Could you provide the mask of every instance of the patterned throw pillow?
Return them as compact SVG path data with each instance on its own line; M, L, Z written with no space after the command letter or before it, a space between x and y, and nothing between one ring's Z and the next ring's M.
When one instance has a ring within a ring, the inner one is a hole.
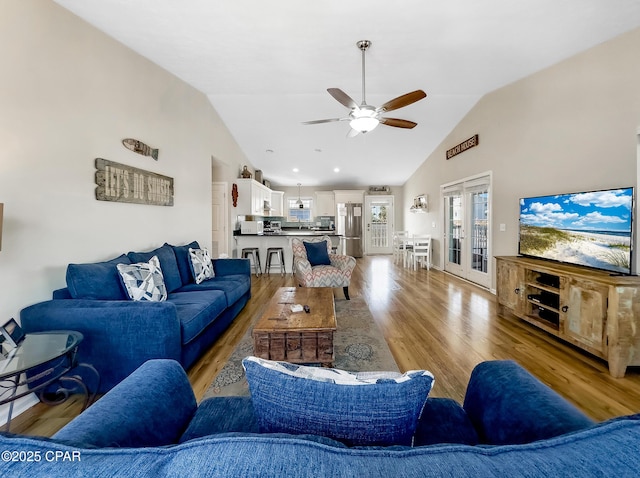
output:
M125 264L118 264L117 268L125 288L130 298L137 301L150 301L157 302L167 300L167 292L159 260L157 256L153 256L147 263Z
M207 249L197 249L189 248L189 255L191 262L192 271L195 282L199 284L205 280L211 279L215 276L212 261L209 253Z
M314 434L338 440L350 446L363 445L411 445L419 419L434 381L433 375L427 371L410 371L403 374L392 372L353 372L264 360L256 357L246 357L243 362L258 424L262 433Z

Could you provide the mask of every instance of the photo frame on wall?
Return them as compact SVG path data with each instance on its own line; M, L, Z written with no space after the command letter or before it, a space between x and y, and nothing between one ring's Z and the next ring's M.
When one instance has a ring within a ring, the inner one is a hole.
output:
M16 321L13 318L0 327L0 332L4 338L5 342L11 346L17 347L24 338L25 337L25 333Z

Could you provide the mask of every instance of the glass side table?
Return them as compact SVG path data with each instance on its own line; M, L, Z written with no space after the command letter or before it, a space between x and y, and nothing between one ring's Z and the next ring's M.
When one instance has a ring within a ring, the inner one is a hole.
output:
M26 334L18 346L0 354L0 405L10 403L5 431L9 431L14 401L31 393L37 393L41 401L48 404L56 404L64 402L72 391L79 387L85 396L83 410L93 401L99 387L100 375L92 365L77 362L77 350L84 337L81 333L73 331L52 331ZM91 395L82 377L77 373L82 369L88 370L96 379L95 389ZM25 390L18 391L25 385Z

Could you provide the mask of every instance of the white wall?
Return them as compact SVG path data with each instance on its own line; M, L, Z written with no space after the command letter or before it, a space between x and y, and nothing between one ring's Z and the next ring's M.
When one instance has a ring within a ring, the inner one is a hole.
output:
M417 233L429 233L440 239L442 235L442 205L439 201L439 185L487 171L493 171L493 255L516 255L518 242L518 201L520 197L636 185L636 135L640 119L640 28L573 57L531 76L497 90L483 97L405 184L405 227ZM445 151L478 132L480 145L446 161ZM427 192L431 205L429 214L409 214L408 209L413 196ZM442 268L440 240L437 240L434 262ZM499 223L506 223L506 231L499 232Z
M195 239L207 246L211 241L211 204L212 157L227 164L229 177L237 177L237 172L246 159L205 96L182 81L108 37L52 2L45 0L0 1L0 57L4 60L0 82L0 200L5 204L2 249L0 253L0 323L17 314L22 307L50 298L53 289L65 286L65 270L68 262L89 262L108 259L128 250L147 250L165 243L184 243ZM167 207L103 202L95 200L94 161L96 156L173 177L175 187L175 206ZM120 140L129 136L160 150L158 162L124 149Z

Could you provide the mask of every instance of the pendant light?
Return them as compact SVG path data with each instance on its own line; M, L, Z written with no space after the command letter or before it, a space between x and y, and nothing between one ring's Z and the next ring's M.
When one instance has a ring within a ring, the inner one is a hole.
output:
M297 183L298 188L299 192L299 196L297 201L296 202L296 203L300 209L304 209L304 205L301 199L301 192L300 194L301 188L301 183Z

